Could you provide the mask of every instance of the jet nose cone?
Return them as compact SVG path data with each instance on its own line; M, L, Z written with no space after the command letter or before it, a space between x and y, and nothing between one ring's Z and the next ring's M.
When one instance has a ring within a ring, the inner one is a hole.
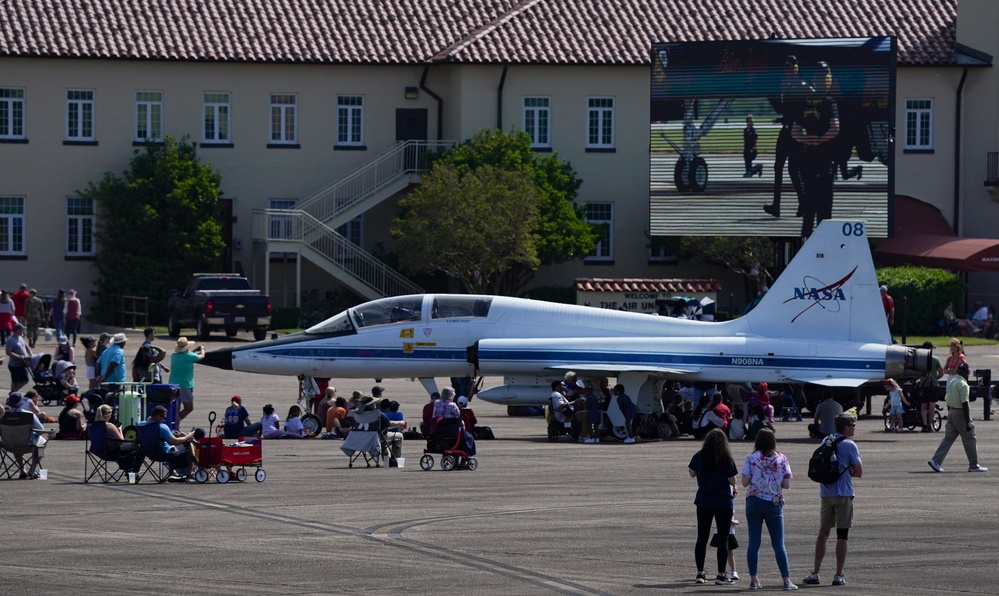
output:
M233 370L232 362L233 358L233 350L230 348L224 348L205 353L205 357L198 363L226 370Z

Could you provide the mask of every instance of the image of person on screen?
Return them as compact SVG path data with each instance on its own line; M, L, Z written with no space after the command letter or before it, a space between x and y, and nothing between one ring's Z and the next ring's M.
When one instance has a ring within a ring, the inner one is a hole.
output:
M795 55L790 55L786 58L784 75L778 96L769 98L770 105L781 116L773 119L773 124L781 124L775 148L773 203L762 206L765 212L775 217L780 217L783 177L785 163L797 200L796 215L801 216L800 206L803 188L799 164L799 159L803 146L792 138L791 129L796 119L800 117L805 98L811 94L812 88L800 77L798 60Z
M803 186L801 207L802 217L802 237L809 237L815 225L832 216L835 146L834 141L841 130L837 105L829 92L832 86L832 70L826 62L819 62L813 71L812 92L805 101L801 115L792 126L792 138L804 146L800 156L800 164Z
M745 163L745 170L743 177L761 176L763 168L762 164L752 164L758 153L757 148L758 134L754 126L754 122L752 114L746 115L746 126L743 132L743 155Z

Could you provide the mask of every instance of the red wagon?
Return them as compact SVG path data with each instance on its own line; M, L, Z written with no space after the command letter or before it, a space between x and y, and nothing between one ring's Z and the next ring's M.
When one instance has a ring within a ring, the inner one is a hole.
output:
M213 477L220 483L226 483L233 477L240 482L244 482L248 476L247 468L256 468L254 475L257 482L263 482L266 477L266 473L262 466L262 445L259 439L254 439L250 442L241 442L227 445L223 443L223 438L219 436L209 436L199 439L197 447L197 457L198 469L194 476L198 483L205 483ZM215 413L211 412L209 416L209 429L211 429L215 418Z

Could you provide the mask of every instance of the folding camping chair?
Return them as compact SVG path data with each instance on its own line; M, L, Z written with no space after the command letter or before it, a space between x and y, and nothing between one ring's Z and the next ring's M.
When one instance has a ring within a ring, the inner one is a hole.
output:
M341 449L349 458L348 467L353 467L354 462L362 455L366 464L369 468L373 461L376 467L382 467L382 458L386 458L385 467L388 467L387 457L388 453L380 427L381 412L375 409L362 412L354 411L352 415L354 419L354 425L342 444Z
M781 408L781 421L790 421L793 419L800 422L804 420L803 419L795 398L793 394L785 391L782 395Z
M44 438L37 434L33 428L35 417L31 412L18 411L6 412L0 420L0 477L10 479L20 477L23 472L24 456L31 454L30 468L27 474L32 477L40 467L40 462L44 454Z
M171 472L177 467L189 456L185 453L167 453L162 450L162 441L159 435L160 430L159 423L152 421L145 421L136 426L138 449L136 457L141 459L141 463L137 465L137 482L148 473L159 483L166 482ZM184 470L186 474L186 464L184 464Z
M139 457L137 447L133 443L112 438L108 436L105 421L91 423L87 430L87 439L85 451L85 483L96 477L103 483L118 482L122 480L128 472L138 472L136 464ZM108 464L115 464L117 469L110 468Z

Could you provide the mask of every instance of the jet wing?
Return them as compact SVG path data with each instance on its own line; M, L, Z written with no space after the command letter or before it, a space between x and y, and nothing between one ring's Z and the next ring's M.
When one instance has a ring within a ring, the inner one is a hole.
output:
M594 374L600 373L610 376L617 376L622 373L642 373L652 375L662 375L667 376L693 374L701 371L701 368L682 368L664 367L646 364L640 365L625 365L618 363L571 363L547 365L544 370L571 371Z
M858 387L868 382L877 380L879 379L862 379L851 377L840 377L838 378L825 376L819 377L820 376L810 377L807 375L796 375L792 377L788 377L788 381L813 384L830 387Z

